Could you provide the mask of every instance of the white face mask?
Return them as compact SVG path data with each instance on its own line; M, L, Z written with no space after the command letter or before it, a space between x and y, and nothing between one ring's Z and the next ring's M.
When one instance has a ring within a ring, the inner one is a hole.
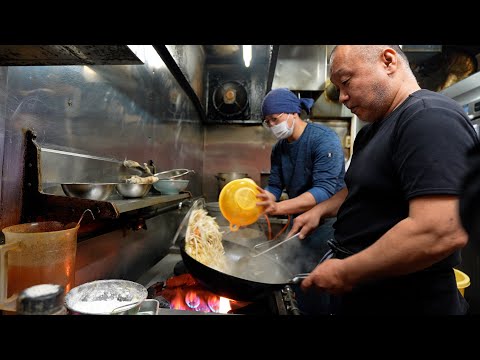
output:
M285 121L273 126L270 128L274 136L278 139L286 139L290 137L293 134L295 122L295 118L293 121L292 127L290 129L288 126L288 121L290 114L288 114L287 118Z

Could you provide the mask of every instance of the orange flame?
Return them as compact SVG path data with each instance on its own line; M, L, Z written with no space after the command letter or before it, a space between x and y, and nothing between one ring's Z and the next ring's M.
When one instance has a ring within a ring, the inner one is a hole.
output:
M204 312L227 313L232 309L232 302L235 308L239 307L236 301L216 295L213 293L204 289L188 274L171 277L166 282L166 287L161 290L160 294L166 298L170 303L170 309L185 310Z
M181 293L180 291L176 291L176 293L174 297L170 302L170 307L171 309L182 310L187 310L187 306L185 305L184 300L181 295Z
M200 304L200 297L198 296L196 291L190 290L185 294L185 302L190 308L197 309Z

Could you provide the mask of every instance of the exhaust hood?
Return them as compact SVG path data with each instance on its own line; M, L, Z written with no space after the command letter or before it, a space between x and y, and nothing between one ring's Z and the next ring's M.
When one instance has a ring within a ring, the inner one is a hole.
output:
M320 91L325 89L325 83L327 76L327 61L328 45L280 45L279 48L272 88L286 87L291 90L312 91Z
M29 66L52 65L131 65L143 64L141 60L131 51L127 45L0 45L0 66Z

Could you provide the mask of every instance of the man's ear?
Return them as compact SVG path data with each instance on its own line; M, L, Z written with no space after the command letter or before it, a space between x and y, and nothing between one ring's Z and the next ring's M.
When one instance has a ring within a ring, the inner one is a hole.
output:
M386 70L389 75L396 71L398 67L398 54L393 50L394 49L388 48L383 51L382 56L382 61Z

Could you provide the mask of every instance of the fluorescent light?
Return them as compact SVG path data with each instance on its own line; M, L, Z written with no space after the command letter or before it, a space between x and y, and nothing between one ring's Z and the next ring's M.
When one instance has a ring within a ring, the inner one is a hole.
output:
M159 69L165 67L163 60L160 57L155 49L152 45L127 45L134 54L144 63L150 66L155 69Z
M244 62L246 67L249 67L252 57L252 45L243 45L243 56Z

